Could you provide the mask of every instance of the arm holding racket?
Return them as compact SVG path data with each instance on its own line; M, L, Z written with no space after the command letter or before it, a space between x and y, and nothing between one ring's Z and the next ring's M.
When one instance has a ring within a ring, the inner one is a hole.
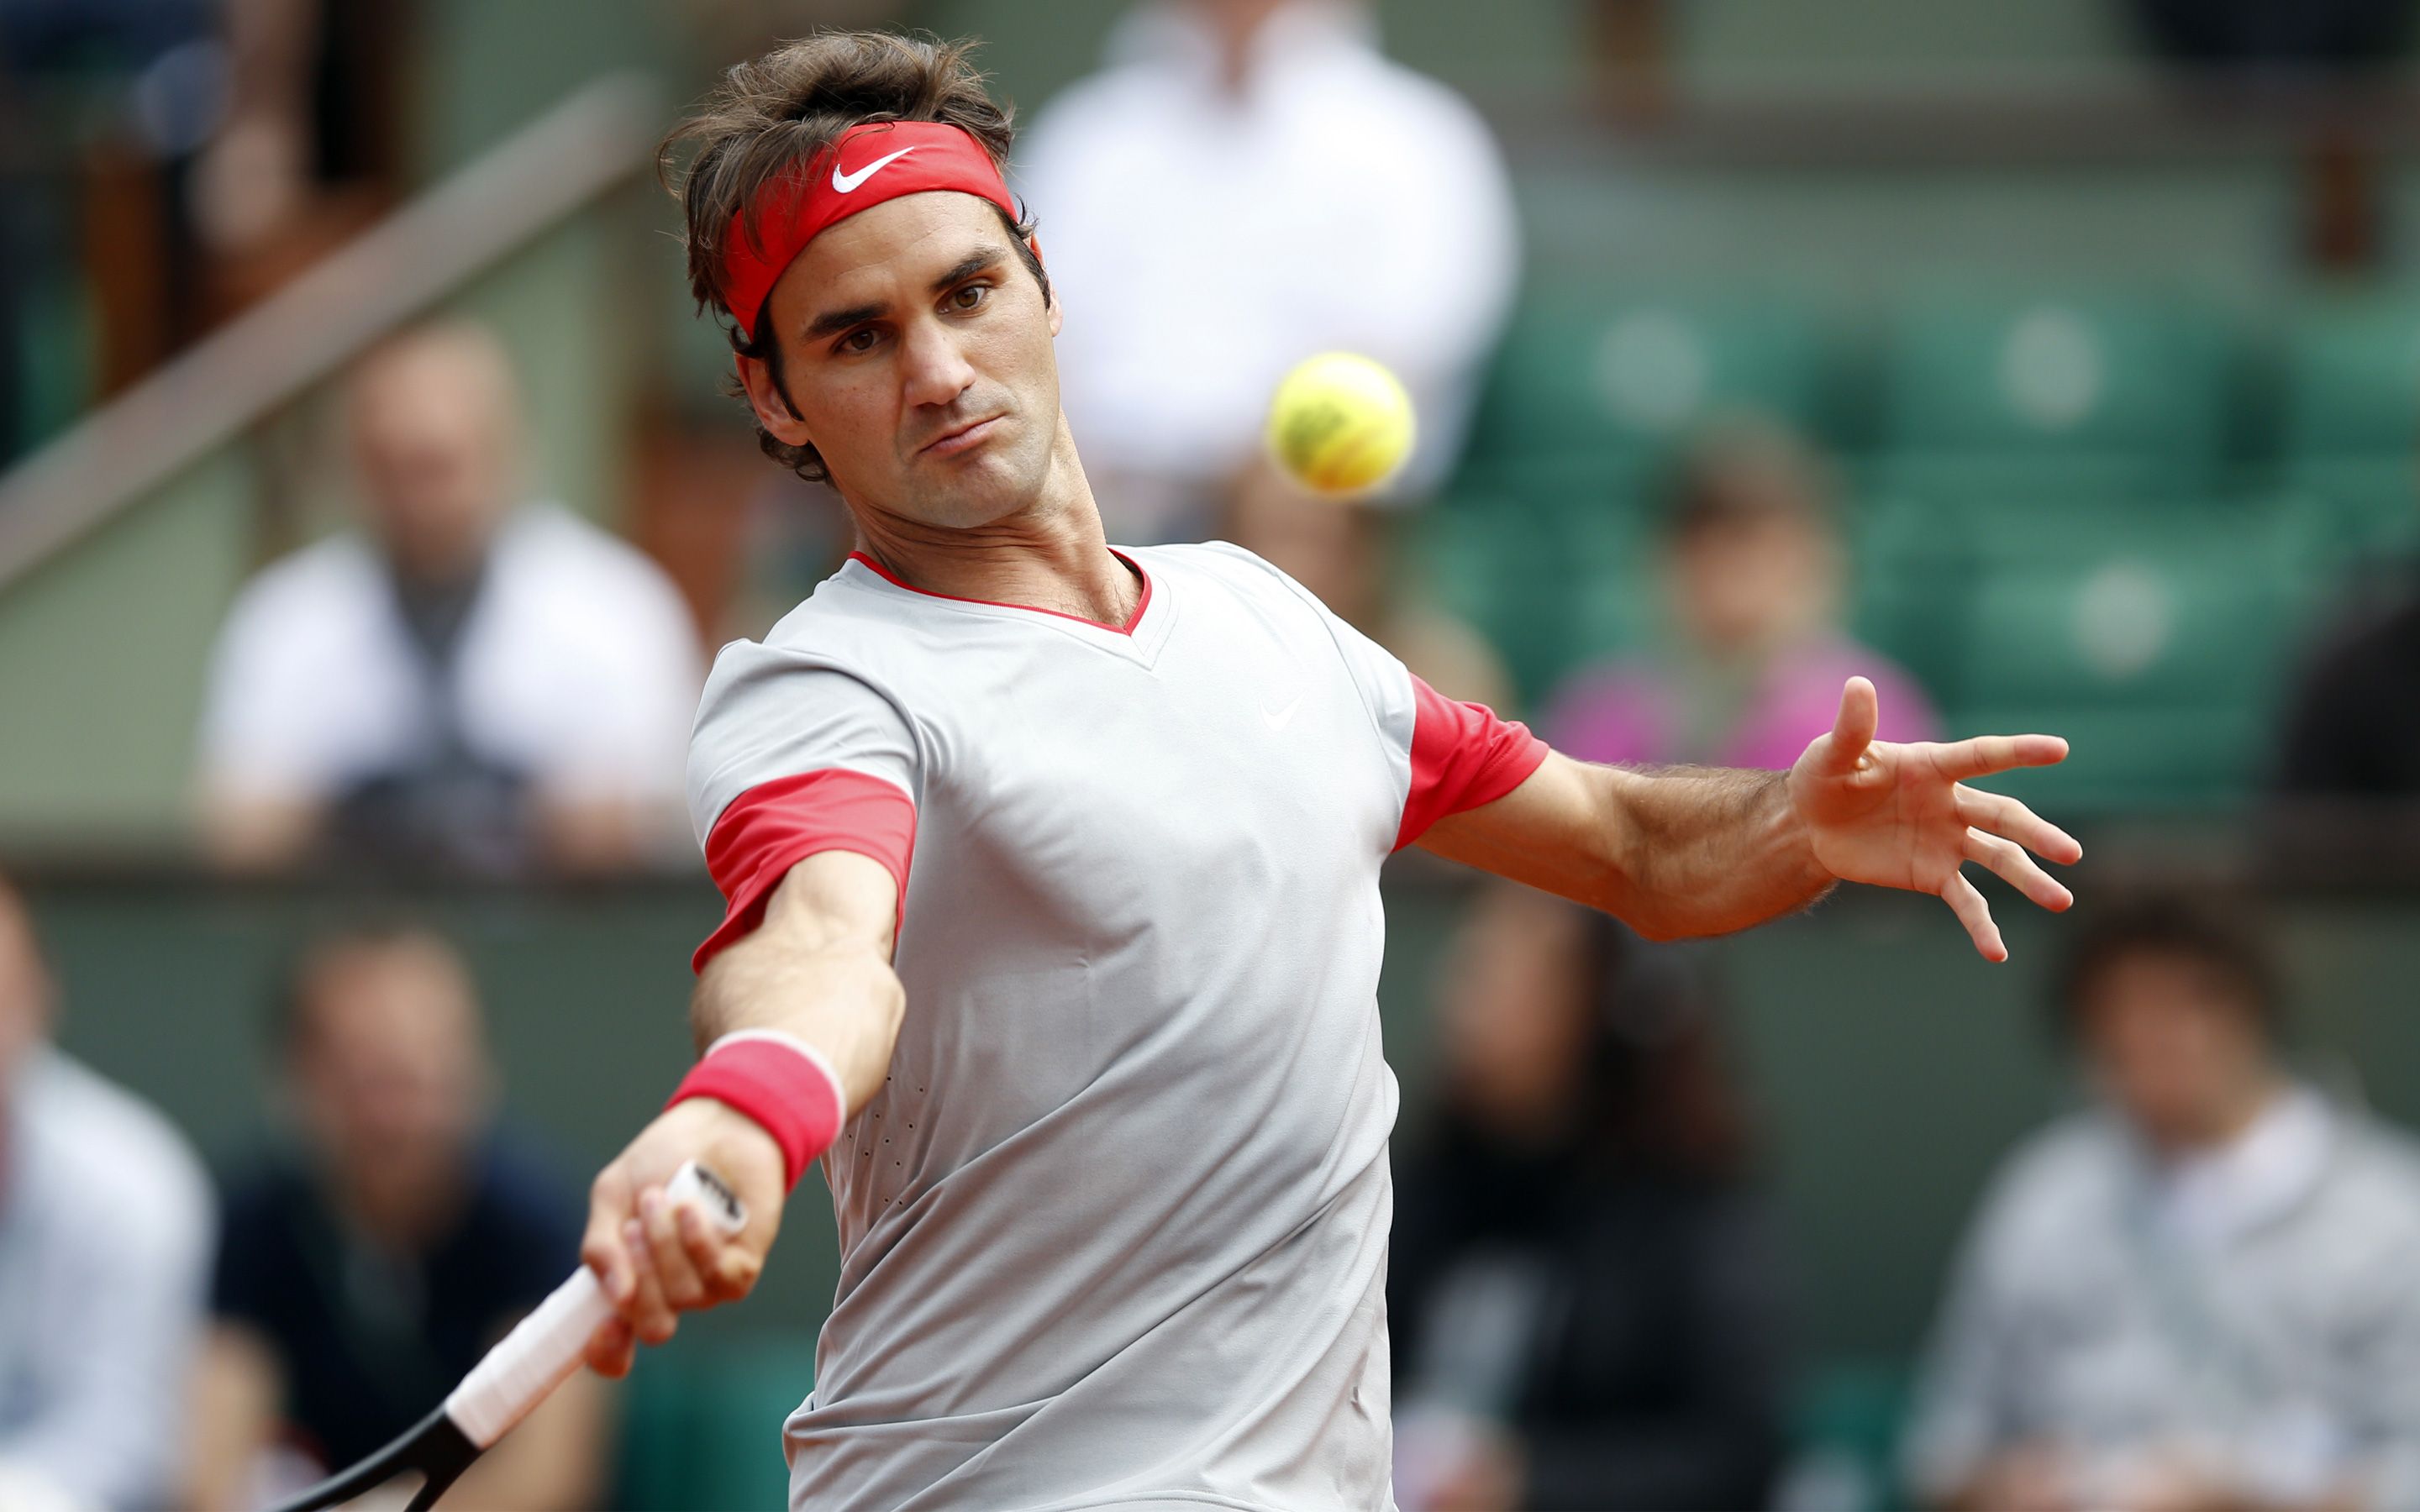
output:
M784 1199L800 1160L799 1130L773 1126L711 1091L684 1097L657 1117L595 1180L582 1257L609 1307L590 1336L586 1361L602 1375L619 1376L629 1368L636 1343L660 1344L674 1335L678 1314L741 1299L751 1291L777 1233ZM882 1087L904 1002L904 992L890 964L898 891L887 867L851 852L827 850L794 865L768 898L762 925L709 961L693 995L691 1016L697 1041L721 1057L736 1035L775 1076L783 1073L783 1055L765 1046L803 1047L836 1088L843 1120ZM727 1237L664 1198L665 1183L690 1160L720 1172L748 1211L746 1227Z

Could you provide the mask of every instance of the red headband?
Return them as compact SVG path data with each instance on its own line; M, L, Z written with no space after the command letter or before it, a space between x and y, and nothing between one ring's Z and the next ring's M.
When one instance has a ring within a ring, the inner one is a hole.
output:
M1018 213L995 163L978 140L960 127L934 122L876 122L848 128L832 147L816 155L803 173L787 176L767 190L758 204L754 238L748 236L743 215L736 215L726 241L721 292L724 303L743 332L753 337L760 310L783 271L815 236L845 218L901 195L935 191L968 193L996 205L1014 221Z

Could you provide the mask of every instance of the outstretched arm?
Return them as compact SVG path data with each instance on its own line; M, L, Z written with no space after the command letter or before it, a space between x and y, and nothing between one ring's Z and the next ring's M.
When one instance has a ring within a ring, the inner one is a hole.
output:
M1659 940L1731 932L1807 905L1841 879L1933 893L1948 903L1986 959L2003 961L2008 953L1983 899L1959 869L1967 860L1981 862L2042 907L2064 910L2072 899L2026 852L2064 864L2081 858L2081 846L2016 800L1967 787L1965 779L2065 759L2066 742L2047 735L1993 736L1951 743L1896 744L1873 739L1879 707L1871 683L1854 677L1845 687L1834 730L1815 739L1789 773L1689 768L1646 771L1592 766L1555 754L1505 798L1438 821L1419 842L1438 854L1605 910Z
M788 1184L783 1150L768 1128L719 1098L696 1095L667 1108L596 1179L582 1254L618 1312L590 1343L589 1363L602 1374L617 1376L628 1370L636 1341L658 1345L673 1336L678 1313L737 1300L750 1292L776 1234ZM882 1087L904 1004L904 992L890 964L898 887L887 867L855 853L835 850L817 853L791 868L768 899L762 925L707 963L692 998L692 1027L701 1049L737 1030L765 1029L793 1037L816 1052L836 1075L844 1096L843 1121ZM730 1182L749 1211L742 1233L725 1239L691 1212L668 1209L663 1189L684 1161L700 1160Z

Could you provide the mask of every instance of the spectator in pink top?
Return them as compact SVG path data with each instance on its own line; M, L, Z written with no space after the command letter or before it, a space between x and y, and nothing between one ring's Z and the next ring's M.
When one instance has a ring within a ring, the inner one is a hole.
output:
M1881 696L1881 737L1898 742L1935 738L1940 721L1914 675L1886 656L1853 640L1841 625L1846 568L1825 466L1801 440L1770 422L1741 419L1714 427L1689 449L1675 471L1664 554L1669 625L1655 648L1581 669L1555 693L1542 725L1552 745L1582 759L1607 764L1697 764L1784 769L1830 724L1843 679L1855 672L1872 679Z

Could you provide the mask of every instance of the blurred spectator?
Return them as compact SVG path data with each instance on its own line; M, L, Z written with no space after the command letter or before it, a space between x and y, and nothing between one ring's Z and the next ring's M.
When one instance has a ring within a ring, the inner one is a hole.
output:
M1778 426L1743 418L1711 428L1683 456L1670 486L1665 569L1671 621L1669 637L1652 651L1577 671L1555 696L1543 726L1555 747L1583 760L1604 763L1690 763L1785 769L1833 719L1843 681L1852 674L1867 675L1880 692L1881 737L1898 742L1933 738L1939 726L1933 707L1914 677L1885 656L1852 640L1841 626L1847 564L1824 467L1804 443Z
M1468 104L1443 85L1384 59L1368 9L1341 0L1162 0L1139 7L1112 34L1107 69L1058 97L1038 115L1020 162L1020 183L1040 221L1040 243L1070 309L1058 347L1064 408L1082 447L1112 540L1195 539L1210 528L1230 480L1257 455L1271 392L1290 365L1325 349L1359 350L1394 367L1419 405L1422 438L1403 486L1415 491L1435 480L1457 453L1478 365L1493 347L1518 273L1517 225L1508 178L1487 129Z
M2335 628L2294 686L2278 759L2273 835L2278 860L2314 877L2357 878L2420 873L2420 591L2408 587L2394 601L2359 609Z
M1505 709L1513 696L1509 674L1491 645L1477 631L1437 607L1406 593L1395 567L1392 539L1395 514L1383 505L1312 496L1287 480L1273 465L1247 469L1231 496L1225 537L1253 551L1301 583L1333 611L1403 660L1411 671L1449 698Z
M1443 1110L1431 1137L1401 1165L1388 1304L1398 1367L1397 1489L1405 1512L1497 1509L1743 1508L1762 1504L1782 1447L1782 1379L1778 1265L1761 1204L1744 1179L1744 1120L1698 985L1676 951L1648 949L1614 922L1538 892L1498 884L1485 892L1461 942L1442 1014Z
M1939 1505L1978 1508L2342 1508L2420 1506L2420 1155L2406 1139L2296 1081L2280 1057L2278 995L2244 925L2174 901L2153 901L2105 915L2081 940L2059 995L2062 1023L2088 1072L2098 1105L2057 1122L2022 1146L1996 1179L1967 1238L1907 1448L1914 1485Z
M242 592L219 637L200 737L205 831L215 856L232 866L278 867L311 856L484 874L518 874L540 868L609 869L687 848L682 810L686 739L702 677L694 632L677 591L644 555L552 503L521 502L516 392L502 347L482 329L451 324L409 332L369 357L350 384L350 437L366 508L365 531L339 533L267 568Z
M250 1507L375 1451L429 1411L519 1317L536 1304L577 1265L582 1214L549 1168L493 1120L494 1085L472 981L458 955L431 934L370 929L326 937L305 952L291 975L277 1028L299 1147L271 1156L229 1189L211 1298L215 1319L197 1392L193 1500L203 1512ZM478 1464L455 1496L465 1506L525 1509L590 1505L600 1492L605 1436L602 1382L577 1375Z
M406 86L413 53L419 6L408 0L364 5L333 0L221 0L224 33L224 116L195 165L194 193L197 229L217 261L212 302L223 313L257 299L368 224L398 197L406 173Z
M207 1180L180 1136L151 1109L47 1044L55 992L21 901L0 882L0 1506L11 1512L94 1512L160 1506L172 1489L181 1393L198 1330L209 1240L210 1206Z

